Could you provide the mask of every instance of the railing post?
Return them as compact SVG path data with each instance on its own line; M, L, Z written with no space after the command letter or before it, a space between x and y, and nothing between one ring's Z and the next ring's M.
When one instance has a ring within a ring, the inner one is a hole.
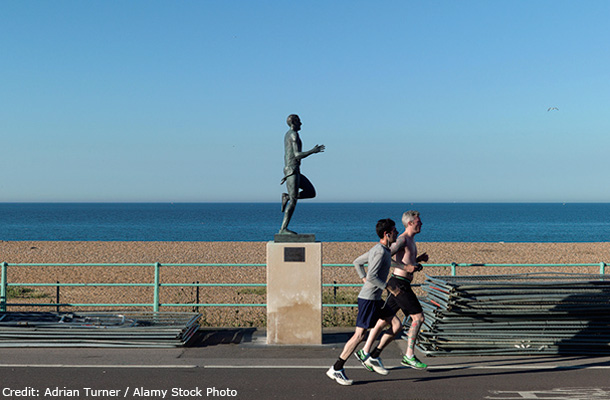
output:
M57 281L56 292L56 304L57 304L56 308L56 312L59 313L60 311L60 281Z
M159 299L160 277L160 267L161 265L159 262L155 263L154 274L154 300L153 311L158 313L159 309Z
M1 313L6 311L7 291L7 269L8 265L6 262L2 262L1 266L1 270L0 275L1 273L0 295L0 309Z
M456 276L456 271L457 263L453 262L451 264L451 276Z
M196 287L196 304L199 304L200 302L200 290L199 281L196 281L197 286ZM199 313L199 306L196 306L194 310L195 312Z
M606 263L602 262L600 264L600 274L603 275L605 274L605 269Z

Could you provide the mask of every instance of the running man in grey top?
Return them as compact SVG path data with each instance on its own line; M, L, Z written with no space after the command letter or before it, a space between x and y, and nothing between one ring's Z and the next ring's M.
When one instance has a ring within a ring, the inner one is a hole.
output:
M359 261L361 256L354 262L356 270L364 283L358 297L358 310L355 333L345 345L341 354L335 363L327 372L327 376L342 385L351 385L353 381L348 379L344 371L344 365L349 356L364 339L367 331L375 325L380 316L380 311L383 304L381 295L386 287L386 282L391 266L390 246L396 239L398 235L394 222L390 219L378 220L376 228L377 234L380 238L379 242L367 253L369 266L365 275L363 263Z

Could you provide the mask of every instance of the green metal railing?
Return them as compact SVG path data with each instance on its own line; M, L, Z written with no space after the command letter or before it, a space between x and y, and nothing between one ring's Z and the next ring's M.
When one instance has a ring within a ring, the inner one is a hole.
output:
M6 311L7 306L51 307L151 307L156 312L162 307L260 307L266 307L266 304L213 303L162 303L160 297L160 290L165 287L266 287L266 283L161 283L161 267L266 267L266 264L164 264L158 263L148 264L128 263L124 264L118 263L85 263L81 264L59 263L8 263L4 262L0 264L1 269L0 274L1 278L0 287L0 311ZM135 283L62 283L58 282L40 283L8 283L7 276L9 267L104 267L112 268L119 267L148 267L153 268L153 282ZM63 287L128 287L132 288L141 287L148 287L153 288L153 301L149 303L59 303L60 294L58 289ZM57 288L57 301L53 303L8 303L8 287L52 287Z
M0 278L0 311L6 311L7 307L12 306L45 307L71 307L152 307L153 311L159 311L160 307L266 307L266 304L226 303L162 303L160 296L160 289L164 287L194 287L198 289L205 287L266 287L266 283L161 283L161 267L167 268L192 267L266 267L266 264L163 264L159 263L147 264L108 264L104 263L90 264L39 264L21 263L11 264L4 262L1 265ZM135 283L62 283L58 282L40 283L8 283L8 267L109 267L148 267L153 268L154 274L153 282ZM61 287L148 287L153 288L153 298L151 303L59 303ZM542 267L576 268L589 267L599 267L599 274L605 274L606 262L586 264L487 264L465 263L437 264L425 264L426 268L431 267L438 267L449 268L450 275L455 276L458 268L482 267L497 268L530 268L534 269ZM53 287L57 289L56 303L8 303L8 287ZM332 283L324 283L322 288L361 287L361 283L352 284ZM355 307L355 304L323 304L324 307ZM352 264L324 264L323 267L352 267Z

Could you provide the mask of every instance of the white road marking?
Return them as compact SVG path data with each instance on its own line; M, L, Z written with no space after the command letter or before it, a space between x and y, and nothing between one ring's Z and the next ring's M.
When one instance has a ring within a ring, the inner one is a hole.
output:
M175 369L192 369L196 368L215 369L328 369L331 365L240 365L148 365L101 364L0 364L0 368L90 368L145 369L152 368ZM478 365L474 366L465 364L461 365L444 365L428 366L428 370L453 370L457 369L494 370L561 370L610 369L610 365ZM410 370L412 368L405 367L388 367L389 371ZM345 366L346 369L362 369L362 366Z
M104 368L108 369L113 368L121 369L122 368L145 369L149 368L176 369L182 369L197 368L200 366L194 365L123 365L117 364L97 365L75 364L0 364L0 368Z
M428 366L427 370L442 370L465 369L475 369L479 370L490 369L519 370L545 370L568 369L610 369L610 365L604 366L589 366L585 365L581 366L577 365L571 366L550 365L546 366L521 366L517 365L491 366L448 365L440 366ZM202 368L219 369L328 369L331 364L323 366L286 365L207 365L201 366ZM409 370L413 370L408 367L387 367L389 371ZM346 369L362 369L362 366L345 366ZM418 370L418 372L425 372L425 370Z

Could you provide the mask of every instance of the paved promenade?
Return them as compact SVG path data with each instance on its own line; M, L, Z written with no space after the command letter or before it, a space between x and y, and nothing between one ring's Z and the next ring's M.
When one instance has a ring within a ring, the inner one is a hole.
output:
M610 399L610 357L550 357L546 356L506 357L419 357L430 366L426 372L400 367L400 358L405 346L405 341L394 341L382 354L385 365L392 370L387 377L366 371L353 357L346 365L346 371L355 384L349 387L340 386L326 376L325 372L334 362L351 332L345 329L326 330L324 336L324 344L320 346L266 346L265 332L253 329L203 330L195 346L186 348L156 349L84 348L0 348L0 399L64 398L99 399L126 398L130 399L207 398L267 399L450 399L454 400L491 399Z

